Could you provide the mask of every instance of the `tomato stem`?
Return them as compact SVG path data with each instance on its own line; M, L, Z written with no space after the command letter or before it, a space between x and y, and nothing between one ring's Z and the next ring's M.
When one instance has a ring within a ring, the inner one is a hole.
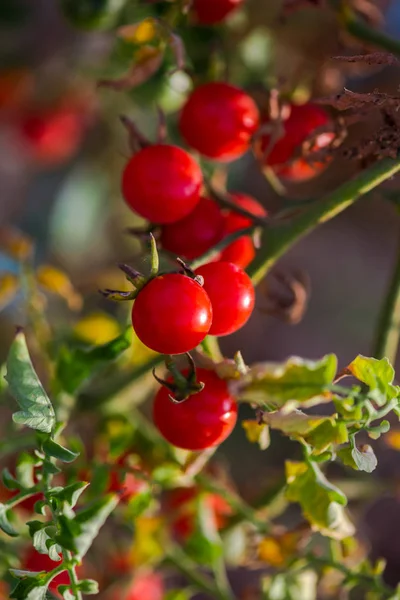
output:
M248 268L247 272L255 285L259 283L281 256L303 237L319 225L331 219L351 205L360 198L400 171L400 159L395 160L388 158L378 162L349 181L344 183L335 191L294 218L290 222L275 224L271 223L263 232L261 246L255 258Z
M384 300L377 328L376 337L374 345L373 356L379 359L386 357L394 365L399 345L400 331L400 243L393 273L386 296Z

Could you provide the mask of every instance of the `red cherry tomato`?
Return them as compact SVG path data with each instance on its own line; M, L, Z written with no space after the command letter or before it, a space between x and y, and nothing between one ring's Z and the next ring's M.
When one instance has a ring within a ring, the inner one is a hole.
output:
M22 140L35 161L44 166L56 166L63 163L72 157L77 151L81 142L85 128L85 116L75 109L64 106L50 110L43 110L26 114L19 123L19 129Z
M205 337L210 330L212 319L212 308L210 300L202 286L192 279L184 275L173 273L158 276L145 285L138 295L133 305L132 316L133 327L140 340L151 349L162 354L179 354L187 352L196 347Z
M256 105L252 98L240 89L229 84L221 82L211 82L200 86L193 91L182 110L179 127L182 135L188 144L206 157L223 161L231 161L243 155L249 148L252 137L259 125L259 113Z
M194 0L192 4L192 11L198 24L211 25L222 22L231 12L242 4L244 0Z
M220 253L220 261L230 262L235 264L243 269L245 269L255 257L255 250L253 241L250 236L244 236L239 238L230 244ZM226 212L224 234L226 235L248 227L252 225L252 220L232 210ZM239 206L256 216L264 216L267 214L265 210L257 200L245 194L236 193L231 195L231 199Z
M176 146L160 144L156 144L142 149L130 159L125 168L122 179L122 191L127 204L137 213L148 220L155 223L172 223L185 217L193 210L200 199L200 191L203 181L202 174L199 166L193 158L184 150Z
M59 566L59 560L58 562L51 560L48 555L41 554L32 547L30 547L25 555L22 559L22 569L33 571L43 571L48 572ZM57 591L57 587L60 585L70 585L70 580L69 575L66 570L55 577L50 583L49 588L52 593L61 598L61 596Z
M273 168L277 175L283 178L294 181L304 181L313 177L325 168L328 161L322 161L311 163L300 157L289 163L299 150L302 144L316 129L329 125L331 119L324 109L312 103L300 105L292 105L287 119L283 121L284 135L274 145L271 151L265 158L265 164ZM313 150L319 150L330 144L334 137L334 132L324 132L316 136ZM261 156L266 150L270 142L270 136L266 135L261 138L258 152Z
M203 254L222 239L224 224L224 219L220 209L214 201L208 198L203 197L192 212L188 216L181 220L171 224L163 226L160 239L162 247L166 250L186 259L192 260Z
M197 379L205 384L204 389L180 403L173 403L169 397L170 391L165 387L161 387L155 397L153 408L153 421L166 440L175 446L188 450L199 451L222 443L232 431L237 421L237 404L229 392L226 382L218 377L215 372L202 369L197 369Z
M209 332L211 335L222 336L232 334L241 328L248 320L253 310L255 301L255 294L253 285L248 275L241 269L234 264L225 262L214 262L201 266L195 273L204 277L204 288L209 296L213 309L213 316L212 325Z

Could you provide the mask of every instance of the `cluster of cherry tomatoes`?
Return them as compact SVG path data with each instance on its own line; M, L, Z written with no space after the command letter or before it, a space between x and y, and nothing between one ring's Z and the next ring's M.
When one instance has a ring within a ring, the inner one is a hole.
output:
M139 339L152 350L167 355L187 353L200 345L207 335L224 336L234 333L247 322L254 308L255 295L252 282L244 270L256 255L252 237L244 233L225 247L216 257L191 273L189 269L153 276L139 290L133 306L132 317L133 326ZM144 146L131 157L124 170L122 178L122 193L129 207L158 228L161 247L179 258L189 260L197 259L221 241L226 235L243 230L254 224L251 217L266 217L266 211L255 199L243 194L232 194L232 203L246 211L248 217L238 213L233 208L223 210L213 199L203 195L204 182L200 166L189 152L177 146L161 143ZM190 95L182 109L179 119L180 134L189 147L205 158L226 163L239 158L252 147L279 176L300 180L308 179L325 166L324 162L309 164L298 151L313 131L318 132L312 147L316 151L330 144L334 135L323 130L329 123L329 116L318 105L288 106L282 113L280 138L274 140L269 116L261 119L259 110L253 99L243 90L224 82L211 82L199 86ZM173 445L189 450L201 450L220 443L231 433L237 418L237 406L230 394L227 384L210 371L198 369L198 378L206 386L201 390L192 390L184 402L170 402L171 386L159 390L154 401L154 421L163 436Z

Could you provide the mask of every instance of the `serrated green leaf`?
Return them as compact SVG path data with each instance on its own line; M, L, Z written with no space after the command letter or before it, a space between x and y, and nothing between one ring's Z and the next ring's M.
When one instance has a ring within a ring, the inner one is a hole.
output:
M19 581L16 586L12 591L10 595L10 599L21 600L46 600L48 587L48 584L43 584L43 580L36 580L31 576L27 576L27 577Z
M45 475L55 475L59 473L61 473L61 469L56 466L50 459L46 458L44 462L43 463L43 471Z
M34 512L41 515L45 516L46 514L47 503L43 500L40 500L36 502L34 506Z
M44 441L42 446L43 450L47 455L60 460L66 463L70 463L74 461L80 454L75 453L59 444L50 438Z
M99 593L99 586L97 581L90 579L86 579L79 581L78 587L81 592L88 595L94 595Z
M50 433L54 428L56 421L54 410L50 401L33 367L29 354L24 333L18 332L11 346L7 361L7 373L6 378L8 382L10 391L19 404L21 411L14 414L13 419L16 423L24 425L40 431Z
M377 463L377 459L372 447L368 445L365 445L359 448L353 448L351 452L354 462L359 470L364 471L370 473L376 469Z
M330 537L337 539L342 539L354 534L354 528L348 520L343 508L347 501L345 495L328 481L316 463L295 462L287 461L286 466L287 489L286 490L287 500L300 503L304 515L314 529Z
M69 518L65 515L60 515L58 519L59 531L55 537L55 541L62 547L74 553L77 553L77 547L75 541L76 536L80 535L81 529L79 525L74 518Z
M132 338L132 333L131 328L127 328L125 332L113 340L103 345L97 346L90 346L74 348L63 347L60 352L57 365L57 376L64 390L69 393L72 394L79 390L83 384L87 384L96 373L103 367L112 361L117 359L121 354L131 346Z
M108 517L118 504L119 498L115 495L109 495L99 500L77 514L74 520L79 527L80 531L79 535L75 536L74 540L77 551L77 555L81 558L86 554L104 523Z
M51 495L56 497L61 502L66 502L71 508L75 507L81 495L84 491L89 485L89 483L85 482L78 481L69 485L64 488L60 488L60 490L56 492L52 492Z
M375 401L379 406L383 406L392 399L399 395L399 388L393 384L395 374L392 366L386 357L380 360L359 355L347 368L347 371L370 388L369 397Z
M50 539L46 541L46 545L48 550L48 554L51 560L55 562L59 562L62 558L62 551L61 547L52 539Z
M336 374L337 368L337 357L331 353L318 361L312 361L294 357L283 363L263 363L250 368L249 372L237 382L231 382L232 390L236 396L245 401L278 409L284 407L288 410L301 406L307 407L331 401L331 396L327 391Z
M0 503L0 529L5 533L11 537L16 537L19 535L18 533L11 524L9 520L8 515L9 510L6 505Z

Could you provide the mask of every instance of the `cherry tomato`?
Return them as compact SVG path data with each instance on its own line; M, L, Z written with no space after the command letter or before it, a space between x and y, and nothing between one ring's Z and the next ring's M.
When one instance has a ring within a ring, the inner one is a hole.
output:
M155 573L144 573L136 575L124 599L125 600L163 600L165 597L165 593L163 581L161 576Z
M184 275L173 273L158 276L145 285L138 295L133 305L132 316L133 327L140 340L147 346L157 352L165 354L178 354L188 352L197 346L205 337L210 329L212 320L212 308L210 300L202 286L192 279Z
M304 181L313 177L325 168L328 161L322 161L310 163L301 157L293 159L303 143L316 129L329 125L330 117L320 106L311 103L300 105L292 105L287 119L283 121L284 135L274 145L271 151L265 158L265 164L273 168L276 174L283 178L294 181ZM317 135L315 141L313 149L318 151L330 144L334 137L334 133L327 131ZM256 151L261 157L266 150L270 142L270 136L266 135L261 137L260 143Z
M32 547L30 547L22 559L22 569L33 571L44 571L48 572L57 567L60 561L57 562L50 559L48 555L41 554ZM66 570L55 577L51 582L49 586L50 591L56 596L61 598L61 595L57 591L57 587L60 585L70 585L70 580L69 575Z
M252 98L240 89L229 84L221 82L211 82L200 86L193 91L182 110L179 127L182 135L188 144L206 157L223 161L231 161L243 155L249 148L252 137L259 125L259 113L257 107Z
M161 387L155 397L153 408L153 421L166 440L175 446L188 450L199 451L219 444L227 438L234 428L237 418L237 404L229 392L226 382L218 377L215 372L202 369L197 369L197 379L206 385L202 391L190 396L187 400L179 403L173 403L169 397L170 391L165 387Z
M128 205L141 216L155 223L172 223L185 217L193 210L200 199L200 191L203 181L200 168L193 158L186 152L180 148L170 145L156 144L145 148L132 157L125 167L122 180L122 191Z
M216 244L222 239L224 224L224 219L220 209L214 201L208 198L203 197L191 213L186 217L174 223L163 226L160 239L162 247L180 257L184 257L189 260L193 260L204 253Z
M243 269L245 269L255 257L255 250L253 241L250 236L242 236L230 244L220 253L220 261L230 262L235 264ZM224 234L226 235L248 227L252 225L252 220L238 213L233 210L229 210L226 214L225 221ZM267 214L265 210L257 200L245 194L237 193L231 195L232 200L240 207L257 216L264 216Z
M222 22L231 12L242 4L244 0L194 0L192 4L192 11L198 24L211 25Z
M202 266L195 272L204 278L204 288L209 296L213 309L213 318L211 327L209 332L211 335L222 336L232 334L241 328L248 320L253 310L255 301L255 294L253 285L248 275L240 268L234 264L226 262L213 262Z
M23 142L34 160L38 163L45 166L56 166L65 162L73 156L77 151L81 142L85 128L85 116L75 109L62 106L58 108L36 111L24 115L19 124L19 132Z

